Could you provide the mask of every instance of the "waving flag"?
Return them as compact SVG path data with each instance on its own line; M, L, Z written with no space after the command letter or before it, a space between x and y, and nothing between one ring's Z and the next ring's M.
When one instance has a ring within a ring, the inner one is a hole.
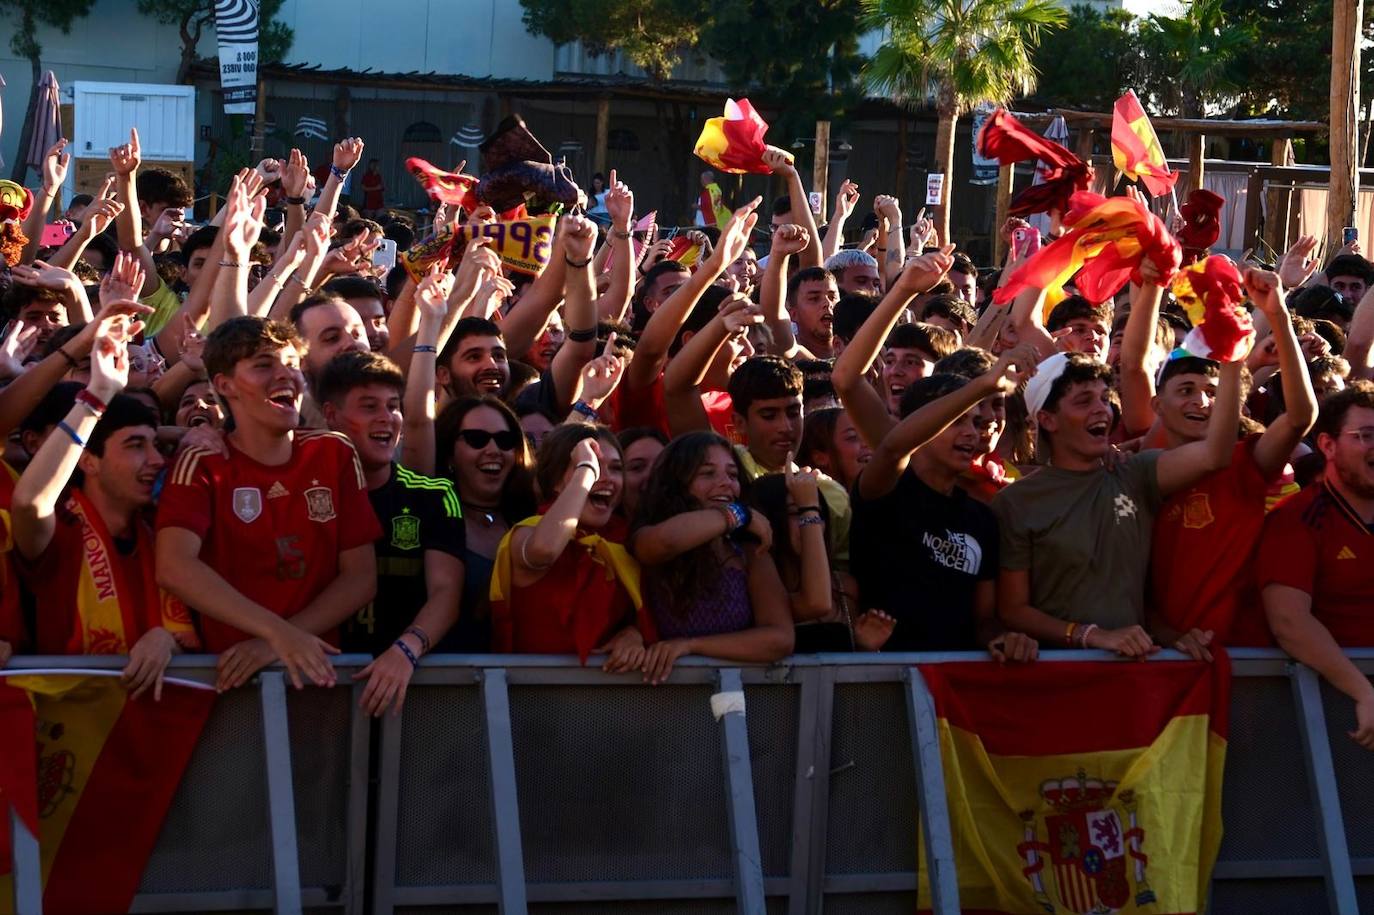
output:
M707 119L703 127L694 149L695 154L713 167L724 172L739 174L748 173L770 174L772 170L761 159L767 147L763 140L769 125L756 113L748 99L727 99L724 116Z
M170 805L215 700L214 690L166 682L159 702L148 695L132 701L118 677L93 673L13 673L0 677L0 740L12 762L0 767L0 808L15 804L27 826L36 822L41 854L45 911L65 913L103 913L128 911ZM11 876L0 877L0 899L11 899ZM27 772L36 774L36 782L18 784Z
M1067 211L1073 193L1087 190L1090 185L1092 172L1090 166L1059 143L1041 136L1028 129L1006 110L999 108L986 120L978 134L976 147L983 156L1005 165L1026 161L1038 161L1037 177L1039 182L1016 193L1011 200L1008 212L1013 216L1045 212L1052 209Z
M1224 653L1213 662L1154 662L1133 665L1128 676L1121 662L1041 662L1017 667L982 662L919 666L934 698L962 908L967 912L1123 912L1198 913L1205 907L1221 837L1221 787L1226 743L1230 669ZM922 869L918 908L930 907L927 875ZM1071 714L1047 713L1047 709L1071 709Z
M1073 279L1080 292L1091 302L1102 302L1113 296L1129 280L1143 282L1139 269L1142 260L1148 256L1163 274L1162 282L1169 283L1180 262L1180 247L1161 221L1141 203L1126 197L1107 198L1082 191L1071 198L1070 208L1064 219L1066 233L1016 268L1003 286L994 292L994 302L1004 304L1029 287L1047 290L1046 309L1058 301L1065 283Z
M1170 193L1178 176L1170 172L1160 143L1152 125L1133 91L1129 90L1115 103L1111 137L1114 165L1132 181L1141 180L1152 195L1159 196Z
M1172 284L1172 291L1195 325L1181 346L1188 354L1227 363L1234 362L1248 355L1255 332L1250 315L1240 306L1245 298L1240 271L1230 259L1222 255L1212 255L1179 271Z
M434 202L461 206L466 212L471 213L481 205L474 192L479 179L464 174L444 171L420 157L411 157L405 160L405 167L413 175Z

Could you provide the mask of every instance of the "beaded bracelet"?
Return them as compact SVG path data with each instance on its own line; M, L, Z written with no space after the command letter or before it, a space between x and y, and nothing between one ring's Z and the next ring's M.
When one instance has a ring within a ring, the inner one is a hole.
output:
M408 645L402 639L397 639L393 644L400 649L412 665L413 669L418 668L419 664L419 660Z
M422 648L422 652L427 653L431 650L431 644L430 640L424 631L419 627L414 624L405 629L402 635L409 634L414 634L421 643Z

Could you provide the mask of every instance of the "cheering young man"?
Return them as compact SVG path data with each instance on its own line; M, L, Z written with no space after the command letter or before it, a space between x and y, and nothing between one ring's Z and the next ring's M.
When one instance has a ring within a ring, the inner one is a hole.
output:
M255 317L236 317L217 327L205 344L204 361L216 393L232 418L234 428L226 437L227 455L190 447L181 454L165 484L157 521L157 574L159 583L199 612L206 650L220 652L218 688L234 688L275 660L281 660L298 688L303 675L318 685L331 685L336 678L325 654L334 652L335 629L374 597L377 584L373 543L382 533L367 498L365 478L355 450L346 437L331 432L297 432L304 386L300 339L291 325Z

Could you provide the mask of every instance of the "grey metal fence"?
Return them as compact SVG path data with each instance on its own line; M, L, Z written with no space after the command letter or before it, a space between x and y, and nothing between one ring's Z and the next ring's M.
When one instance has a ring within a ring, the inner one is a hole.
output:
M918 817L929 839L924 860L938 912L958 912L958 896L931 698L914 664L981 661L982 654L797 656L770 668L741 668L686 658L662 686L544 656L430 656L413 679L403 715L374 724L357 710L360 687L291 691L279 671L266 671L249 687L221 697L183 780L133 906L136 912L243 911L638 913L909 913L916 906ZM1225 838L1212 886L1215 912L1374 911L1374 760L1345 736L1353 721L1353 704L1277 651L1233 651L1234 682L1224 799ZM36 848L15 819L16 911L39 912ZM15 667L114 667L115 658L22 658ZM213 680L214 658L176 658L176 676ZM1098 652L1045 652L1046 660L1103 660ZM336 658L344 686L367 658ZM1349 652L1363 671L1374 674L1374 650ZM1179 659L1168 651L1150 664Z

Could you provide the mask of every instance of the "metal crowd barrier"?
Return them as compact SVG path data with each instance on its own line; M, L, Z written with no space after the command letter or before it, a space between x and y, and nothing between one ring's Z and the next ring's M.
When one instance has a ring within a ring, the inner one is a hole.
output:
M189 765L142 880L132 911L559 912L909 913L916 906L917 816L927 836L924 859L937 913L960 910L931 696L913 664L983 660L982 653L797 656L769 668L741 668L689 657L660 687L546 656L429 656L412 681L403 716L382 718L374 756L368 754L374 723L356 708L362 690L349 679L368 659L338 656L340 689L295 691L272 669L250 686L221 696ZM1278 651L1236 650L1224 797L1225 836L1213 883L1213 912L1374 912L1374 758L1349 740L1353 704ZM17 912L40 911L37 845L16 817L12 822ZM14 658L11 668L119 667L118 658ZM182 657L173 661L176 676L213 681L214 657ZM1104 660L1104 652L1052 652L1045 660ZM1374 673L1374 649L1347 652L1365 673ZM1166 651L1149 664L1180 659Z

